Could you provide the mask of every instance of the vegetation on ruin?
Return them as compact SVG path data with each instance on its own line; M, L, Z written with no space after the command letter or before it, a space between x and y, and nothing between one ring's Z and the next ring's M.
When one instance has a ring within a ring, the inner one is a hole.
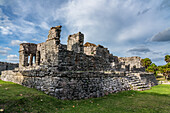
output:
M59 100L54 97L49 96L41 92L34 89L25 87L11 82L5 82L0 80L0 112L29 112L38 113L36 112L45 113L53 113L57 112L66 113L105 113L122 112L126 112L133 113L131 112L142 113L146 113L153 112L160 113L164 112L165 113L170 111L170 85L162 85L154 86L151 90L141 91L127 91L111 94L108 95L103 97L84 100Z

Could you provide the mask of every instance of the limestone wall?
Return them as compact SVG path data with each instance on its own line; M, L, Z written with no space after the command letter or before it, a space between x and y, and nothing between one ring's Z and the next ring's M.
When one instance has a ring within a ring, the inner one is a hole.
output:
M18 67L20 65L16 63L10 63L4 62L0 62L0 74L1 76L1 71L8 70L13 70L13 69Z
M104 58L105 60L109 60L110 53L108 49L103 47L104 46L98 45L96 47L96 45L88 42L84 44L84 54L92 56L96 56Z
M49 67L45 66L40 68L34 69L36 68L22 70L4 71L2 73L1 79L5 81L9 81L23 85L31 88L35 88L44 92L47 94L57 97L59 99L83 99L95 97L100 97L108 94L111 93L128 90L131 90L133 83L134 85L134 80L137 79L136 82L140 83L141 84L140 80L144 81L141 83L147 85L151 86L156 85L155 79L153 74L147 75L149 74L141 75L139 76L141 77L135 77L133 81L133 79L129 77L122 73L118 74L112 73L97 72L79 71L70 71L58 72L55 67Z
M86 42L84 45L84 52L86 55L95 56L96 54L96 48L97 46L96 45L92 43Z
M22 51L23 53L22 49L20 49L20 64L25 63L25 66L21 65L20 68L27 67L27 66L31 67L30 66L46 65L58 67L58 71L66 71L70 70L79 71L103 71L110 70L111 68L110 62L109 60L109 56L107 56L107 58L99 56L100 55L93 56L87 55L85 54L67 50L68 49L66 45L61 44L57 44L55 39L50 39L43 43L37 44L34 48L36 47L35 51L31 52L30 51L31 48L29 47L27 51L24 51L29 54L27 54L21 53ZM28 55L32 53L34 57L35 55L35 62L32 64L34 65L29 65L31 64L28 58ZM29 42L28 44L25 45L29 45ZM24 62L23 60L24 58Z
M41 71L14 72L10 71L3 71L3 73L1 77L1 79L5 81L9 81L23 85L28 87L35 88L44 92L47 94L57 97L59 99L83 99L95 97L100 97L110 93L122 91L126 90L130 90L130 88L128 84L128 81L126 77L114 75L106 74L98 72L66 72L51 74Z
M20 43L20 47L19 54L20 54L19 57L19 67L21 68L26 66L30 66L29 65L31 66L36 63L32 61L35 60L33 61L37 60L35 59L37 48L37 44L31 43L22 43L21 45Z
M83 48L84 38L84 34L83 34L80 32L76 33L78 34L69 35L67 42L67 50L76 52L77 53L83 53L84 49Z
M43 65L48 65L46 64L51 65L58 65L58 56L59 46L61 45L57 45L56 41L54 40L49 40L43 43L41 43L37 45L37 51L39 51L40 55L40 59L39 57L40 61L40 64Z
M110 62L105 59L101 57L95 56L91 56L80 53L77 53L73 51L63 50L65 49L60 49L58 53L58 63L59 71L69 71L67 70L72 71L106 71L111 69Z
M60 44L60 35L62 26L60 25L55 27L51 27L50 31L49 29L49 33L47 41L55 39L56 42L55 42L57 45Z
M133 56L135 57L120 57L118 58L119 62L118 64L120 65L120 68L131 71L137 71L137 72L141 71L145 71L145 69L141 64L141 58L137 56Z
M157 85L157 79L156 81L155 76L151 76L154 74L152 73L141 73L139 74L142 81L143 82L151 85L152 86L156 85L154 84L156 83Z

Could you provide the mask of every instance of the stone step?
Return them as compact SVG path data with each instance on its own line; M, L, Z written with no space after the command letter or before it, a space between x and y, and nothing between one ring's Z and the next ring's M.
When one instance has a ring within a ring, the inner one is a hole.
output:
M142 91L152 89L150 88L143 88L141 89L134 89L132 90L138 91Z
M138 83L131 83L132 86L147 86L150 87L144 83L140 82Z
M136 86L147 85L144 83L139 83L137 84L136 85Z
M150 87L144 83L139 79L139 77L132 75L128 75L127 78L128 76L127 80L128 79L130 84L133 86L133 90L141 91L145 90L150 89Z
M141 81L128 81L131 83L141 83Z
M139 78L137 79L131 78L127 78L130 80L139 80Z
M130 79L138 79L140 78L128 77Z
M141 83L141 81L129 81L130 83L135 84Z
M139 86L135 86L132 88L148 88L148 86L146 85L143 85Z

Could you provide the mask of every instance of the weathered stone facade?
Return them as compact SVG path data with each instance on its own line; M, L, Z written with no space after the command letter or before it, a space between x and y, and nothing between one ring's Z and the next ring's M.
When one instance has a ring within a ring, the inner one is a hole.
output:
M69 35L67 43L67 50L76 52L77 53L83 53L84 51L83 45L84 41L84 33L83 35L80 31L79 33L71 35Z
M20 53L19 58L19 65L20 69L22 67L28 66L32 66L33 65L33 58L35 58L36 54L37 48L37 44L29 43L23 43L21 44L20 45L20 46L19 55ZM34 61L35 60L37 59L34 59Z
M19 67L11 71L3 71L2 74L1 79L7 81L11 81L19 84L37 89L43 91L48 94L52 95L60 99L80 99L94 97L98 97L102 96L106 94L120 91L133 89L138 90L142 90L150 87L157 84L157 83L153 74L146 73L142 72L141 68L143 68L140 64L140 57L123 58L119 58L110 54L108 49L100 45L96 46L97 45L91 43L87 43L83 45L84 41L84 35L80 32L76 34L69 35L67 45L60 44L60 38L61 26L57 26L51 28L49 32L48 38L45 42L37 44L27 43L20 44L20 60ZM145 76L140 76L143 74Z
M18 67L20 65L17 63L12 63L4 62L0 62L0 74L1 76L1 71L8 70L13 70L13 69Z
M140 57L136 56L132 57L119 57L118 60L119 64L121 64L121 69L125 69L127 71L137 71L137 72L141 71L145 71L145 68L141 65L141 61L142 59Z
M95 56L101 57L105 59L105 60L109 60L110 53L108 49L103 47L102 45L97 45L97 46L94 44L88 42L84 44L84 52L86 55Z

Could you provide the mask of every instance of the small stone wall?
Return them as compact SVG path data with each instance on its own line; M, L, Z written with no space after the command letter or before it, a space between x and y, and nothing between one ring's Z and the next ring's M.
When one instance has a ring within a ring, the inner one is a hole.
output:
M13 69L18 67L20 65L16 63L17 64L13 63L1 62L0 63L0 74L1 76L1 71L8 70L13 70Z

